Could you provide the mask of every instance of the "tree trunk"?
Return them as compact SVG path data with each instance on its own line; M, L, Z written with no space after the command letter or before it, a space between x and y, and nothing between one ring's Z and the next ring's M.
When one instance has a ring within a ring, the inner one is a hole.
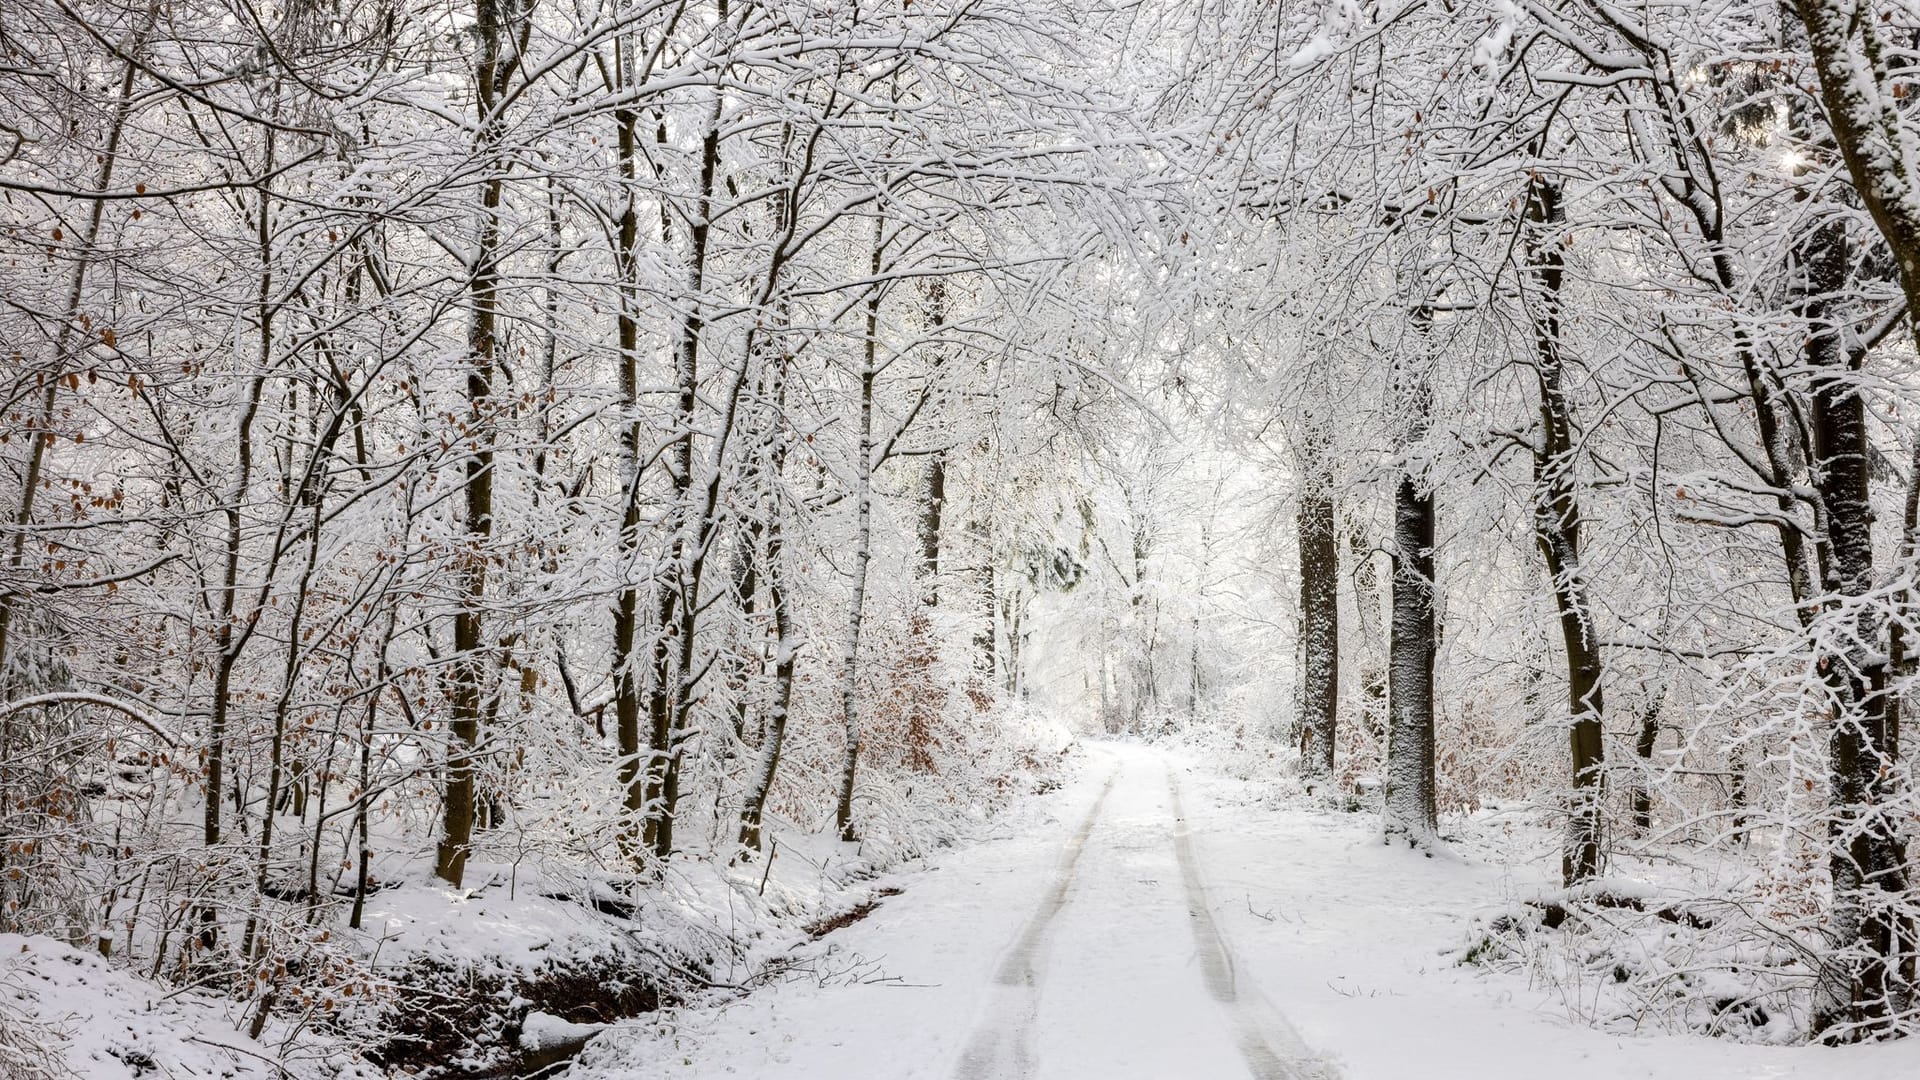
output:
M1136 733L1144 730L1155 690L1152 666L1153 645L1156 629L1147 617L1145 580L1151 549L1151 537L1138 512L1133 519L1132 539L1132 577L1130 593L1130 624L1133 640L1129 655L1129 729ZM1017 655L1017 628L1009 626L1009 667Z
M50 362L41 381L37 417L28 421L28 437L18 503L8 544L8 580L19 581L46 458L54 440L53 429L59 392L69 357L75 350L73 340L85 297L88 272L96 255L107 202L103 197L89 200L87 223L78 243L65 299L65 309L57 323ZM118 91L95 178L95 191L104 192L110 190L120 155L120 146L131 115L134 84L147 38L160 12L160 4L153 2L132 42L118 82ZM0 590L0 692L7 690L7 663L19 593ZM210 805L218 803L217 783L208 787ZM213 830L217 837L218 817L215 809Z
M1410 452L1426 434L1432 412L1426 351L1432 311L1423 305L1412 315L1412 331L1422 355L1398 362L1395 377L1402 439L1400 473L1396 487L1388 675L1389 691L1389 724L1384 800L1384 836L1388 843L1403 842L1415 847L1430 847L1437 839L1433 680L1439 628L1434 601L1435 504L1425 478L1415 474Z
M272 866L272 845L277 807L287 774L286 761L289 726L307 650L306 639L301 633L319 565L324 530L325 492L329 482L328 465L348 411L345 397L335 403L324 429L316 434L312 456L298 485L295 506L309 510L305 558L291 601L284 663L270 730L268 776L256 855L254 893L242 938L241 956L252 959L264 952L264 942L256 950L256 932Z
M1538 293L1530 307L1535 338L1535 368L1541 430L1534 452L1535 534L1546 565L1560 620L1567 673L1572 794L1562 861L1563 883L1569 887L1596 876L1601 862L1603 735L1602 659L1599 638L1583 572L1580 532L1583 525L1578 497L1572 407L1564 392L1559 318L1563 267L1560 231L1565 219L1559 183L1537 178L1529 185L1527 251Z
M920 550L919 574L922 585L922 602L929 610L939 605L940 554L942 522L946 496L946 452L940 451L931 455L927 466L918 535ZM945 284L936 278L927 288L928 323L936 334L945 324ZM936 357L934 364L936 371L940 362Z
M1648 697L1640 717L1635 744L1635 753L1639 761L1640 775L1634 784L1631 810L1634 829L1642 836L1649 834L1653 825L1651 780L1653 773L1653 759L1661 729L1660 720L1666 686L1664 678L1648 688Z
M620 587L615 598L611 666L618 778L626 820L618 831L621 854L629 864L639 866L647 849L647 777L652 774L650 748L642 745L643 678L638 636L643 587L635 570L641 547L641 483L645 470L644 426L640 417L639 268L639 229L636 187L639 157L638 114L628 108L614 112L620 173L627 189L617 231L616 272L620 284L616 331L620 401L625 417L619 433L623 480L621 522L617 541ZM612 84L617 91L626 82L629 59L624 49L617 49Z
M1813 1021L1815 1034L1843 1040L1882 1034L1913 997L1911 966L1896 960L1896 918L1887 902L1905 889L1904 858L1889 814L1896 732L1887 713L1877 614L1861 604L1851 636L1823 663L1836 706L1831 749L1834 844L1845 846L1832 854L1834 906L1830 929L1836 944L1850 954L1833 965ZM1920 200L1911 171L1916 145L1887 64L1886 32L1866 4L1794 0L1793 8L1806 31L1827 120L1855 188L1895 257L1910 319L1920 319ZM1835 593L1854 597L1870 587L1871 563L1864 404L1851 372L1831 370L1815 391L1815 454L1819 489L1827 510ZM1817 237L1806 257L1813 309L1846 272L1844 250L1844 237L1835 226L1831 238ZM1807 347L1828 367L1838 350L1837 327L1816 325ZM1828 312L1809 311L1816 320Z
M1351 563L1361 670L1359 674L1360 692L1360 718L1367 737L1378 740L1383 734L1386 726L1386 674L1379 657L1381 618L1378 569L1375 547L1362 522L1349 518L1347 525L1348 556Z
M777 369L770 376L775 404L767 421L775 427L770 432L761 482L767 486L764 560L764 576L773 618L774 691L763 726L756 762L743 798L740 816L739 844L756 852L761 848L763 811L780 761L791 704L797 650L800 643L793 626L784 550L783 511L776 491L783 471L787 446L785 433L780 429L784 392L786 358L783 353L776 361Z
M85 230L80 236L48 362L41 372L36 415L28 418L24 464L15 467L21 479L17 506L13 509L4 581L21 582L48 453L52 450L58 397L69 359L76 351L74 338L86 292L88 273L97 252L107 201L99 197L89 200ZM147 39L161 10L159 3L151 3L126 55L94 183L97 193L110 190L120 158L120 146L131 114L135 81ZM10 588L0 591L0 699L18 693L33 694L33 687L16 684L9 662L16 633L20 593ZM208 847L218 843L221 790L217 764L225 739L220 725L209 723L209 778L205 790L205 833ZM14 762L31 749L32 738L11 713L0 724L0 762ZM11 779L0 765L0 820L9 820L14 806ZM19 886L0 885L0 905L18 905ZM7 866L8 854L0 849L0 882L12 880L15 871ZM8 908L0 927L17 930ZM215 918L210 907L201 909L209 924ZM230 583L224 596L229 602L234 593Z
M1815 662L1827 685L1833 717L1829 746L1833 811L1829 821L1830 864L1833 892L1832 928L1842 955L1830 958L1815 1016L1815 1032L1844 1039L1880 1029L1907 1011L1914 997L1911 979L1898 957L1902 942L1912 943L1910 928L1900 909L1907 886L1904 845L1891 806L1895 802L1894 765L1887 712L1884 615L1876 604L1859 603L1875 586L1868 466L1870 447L1865 406L1857 373L1841 340L1839 292L1846 284L1849 257L1843 223L1836 220L1819 225L1798 251L1807 299L1800 308L1809 325L1804 355L1810 372L1814 478L1826 521L1825 630L1814 637L1821 651Z
M877 375L878 326L882 286L875 284L866 302L865 336L860 373L858 435L855 466L855 544L840 689L845 744L839 794L836 806L836 826L842 841L858 839L851 814L861 739L858 700L859 663L872 544L872 499L874 386ZM876 280L882 267L885 241L885 218L876 218L871 268Z
M1187 714L1190 719L1197 719L1200 712L1203 690L1201 647L1201 620L1197 612L1189 618L1189 686Z
M1297 511L1300 584L1300 632L1302 640L1300 714L1303 741L1301 767L1309 775L1327 777L1333 776L1338 702L1339 649L1339 621L1338 598L1339 564L1332 483L1323 430L1314 419L1303 436Z
M977 658L977 666L986 687L994 687L997 677L998 602L996 595L996 569L997 549L990 507L975 528L982 548L980 558L981 618L976 624L973 640Z
M729 648L727 689L733 694L732 746L726 752L731 755L735 748L747 746L749 717L751 713L751 684L757 659L759 672L764 673L764 650L752 628L759 611L758 598L761 581L760 565L765 538L765 515L773 509L762 500L759 512L735 538L734 561L730 591L737 607L738 627L735 643Z
M1894 617L1889 620L1888 681L1891 688L1886 704L1887 752L1891 758L1899 759L1901 727L1905 701L1900 689L1909 685L1916 666L1906 630L1906 621L1914 611L1914 599L1911 581L1920 547L1920 436L1913 441L1909 455L1909 480L1904 502L1896 579L1904 582L1896 593L1892 607Z
M1098 617L1099 641L1098 657L1099 667L1099 700L1100 718L1103 729L1109 735L1120 733L1123 727L1121 714L1116 700L1116 681L1113 662L1114 642L1117 636L1117 617L1112 613L1113 606L1110 594L1102 587Z
M764 534L764 576L773 619L774 689L761 732L756 762L743 795L739 826L739 845L756 852L761 846L763 813L780 761L790 712L799 639L793 626L784 543L784 507L781 492L789 442L785 425L786 383L791 357L785 337L777 337L767 351L770 368L763 379L773 408L765 411L766 428L755 478L762 488L765 519L759 524ZM788 195L773 201L775 256L770 260L762 292L762 301L771 303L773 315L770 335L784 335L789 325L789 305L778 285L783 263L781 255L797 224L799 180L789 175ZM786 161L793 129L782 127L782 162Z
M489 169L482 190L478 239L469 286L470 319L467 384L468 426L478 444L466 460L464 474L465 549L456 556L459 606L454 616L452 686L442 835L436 851L435 875L457 887L462 884L475 821L475 760L484 705L483 613L487 594L486 564L493 523L492 383L496 362L498 306L500 223L505 163L495 153L503 125L496 110L513 64L501 57L505 30L498 0L477 0L474 32L478 53L475 74L479 150Z
M768 524L767 555L767 584L775 629L774 670L775 686L756 763L741 811L739 840L742 846L756 851L760 849L764 808L780 761L791 704L796 657L799 641L794 631L785 580L783 541L778 519Z
M699 611L692 594L710 533L708 516L695 514L693 465L695 428L699 398L699 355L705 324L703 299L714 193L720 158L720 126L724 103L717 89L703 136L697 204L688 228L689 252L686 309L674 355L674 381L677 393L675 437L668 457L672 488L671 539L658 582L649 706L649 767L644 794L646 813L644 838L655 857L663 862L671 857L679 787L681 754L694 676L691 663ZM728 22L727 0L717 0L716 13L721 24Z
M939 603L940 538L945 497L946 463L944 452L932 455L926 471L919 529L920 559L919 570L923 606L934 609Z
M647 469L646 425L641 416L640 265L642 254L638 193L642 153L639 110L627 106L613 111L617 166L623 194L612 251L615 277L617 376L620 405L621 518L617 540L619 586L615 594L609 663L619 784L625 818L618 833L619 852L628 864L639 868L653 848L655 824L651 802L664 751L661 719L669 714L656 677L649 695L646 674L657 674L662 641L643 648L641 612L647 580L638 570L643 541L642 492ZM607 91L617 96L626 95L651 69L660 52L653 49L642 64L637 38L629 32L615 36L610 61L595 53ZM673 589L655 576L651 631L661 633L672 613ZM557 211L550 202L551 238L556 250L548 269L550 277L557 277L560 229ZM662 245L672 242L671 219L663 200L661 207ZM555 336L548 334L548 371L552 369ZM666 526L671 533L680 501L671 508ZM663 121L655 137L664 145L667 135ZM643 715L651 737L642 741ZM676 378L681 374L676 353Z

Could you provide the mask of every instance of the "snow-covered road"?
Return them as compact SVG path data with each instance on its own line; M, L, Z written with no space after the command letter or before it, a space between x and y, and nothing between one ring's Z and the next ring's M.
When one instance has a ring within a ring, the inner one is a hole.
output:
M1024 1080L1042 1077L1101 1076L1252 1075L1260 1080L1305 1080L1329 1075L1254 985L1239 978L1233 949L1213 917L1206 880L1183 815L1175 773L1152 755L1109 748L1095 770L1107 773L1093 806L1072 834L1040 902L1001 958L955 1074L956 1080Z
M612 1032L590 1047L569 1080L631 1080L651 1077L870 1080L1146 1080L1377 1080L1667 1077L1705 1080L1911 1077L1920 1048L1777 1049L1698 1039L1609 1035L1570 1022L1559 1004L1515 978L1461 970L1444 952L1462 944L1470 917L1533 885L1510 870L1386 849L1366 816L1284 813L1246 802L1233 785L1154 747L1091 744L1077 779L1048 800L1046 817L1003 838L953 853L863 920L827 937L811 960L813 976L764 988L719 1009L682 1010L634 1030Z

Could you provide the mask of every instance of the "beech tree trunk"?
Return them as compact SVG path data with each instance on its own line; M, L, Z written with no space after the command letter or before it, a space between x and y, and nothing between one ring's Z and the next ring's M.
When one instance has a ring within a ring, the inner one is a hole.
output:
M1132 577L1130 593L1130 626L1133 640L1129 658L1129 729L1137 733L1145 729L1149 712L1155 704L1156 685L1153 675L1152 655L1157 628L1147 614L1145 580L1152 543L1145 524L1136 518L1132 534ZM1009 690L1015 689L1019 644L1017 623L1009 622L1008 633Z
M1347 544L1352 576L1361 669L1359 673L1360 719L1369 738L1379 739L1386 729L1386 674L1379 657L1382 623L1380 601L1379 576L1375 547L1362 522L1349 518L1347 522Z
M1324 432L1313 421L1304 436L1297 510L1300 586L1300 629L1302 644L1301 690L1299 695L1302 744L1301 768L1310 775L1331 776L1334 768L1339 676L1338 543L1329 461L1325 452Z
M973 641L984 686L991 687L996 684L998 664L997 651L999 617L995 560L997 553L991 510L987 509L977 531L982 548L980 572L981 617L976 626Z
M920 551L919 575L922 586L922 599L924 606L930 609L939 606L939 590L941 535L946 496L946 452L941 451L931 454L926 470L918 535ZM937 279L927 285L927 312L929 325L936 334L945 326L945 284ZM932 362L936 372L941 362L937 356Z
M1830 965L1813 1021L1815 1035L1847 1040L1882 1033L1914 997L1912 968L1896 956L1901 929L1889 901L1906 888L1904 857L1888 811L1896 735L1886 711L1882 641L1871 607L1861 605L1851 637L1822 662L1836 709L1830 752L1834 850L1830 866L1834 897L1830 934L1847 953ZM1807 35L1828 123L1853 183L1898 266L1909 319L1920 318L1920 200L1911 171L1916 148L1888 69L1885 32L1866 3L1794 0L1793 8ZM1843 354L1823 298L1845 273L1844 236L1836 225L1817 233L1803 257L1808 270L1809 317L1816 322L1807 347L1823 370L1814 400L1816 482L1827 511L1833 580L1829 591L1852 597L1870 587L1872 563L1866 453L1869 445L1859 384L1832 361Z
M773 633L774 689L764 722L757 757L749 778L740 813L739 844L757 852L762 846L762 815L780 762L791 705L797 651L800 643L795 632L787 586L783 518L785 512L776 489L784 469L787 441L780 414L784 405L786 356L780 355L769 378L774 401L761 480L768 489L765 526L764 577L774 622Z
M937 608L939 600L940 542L945 495L946 465L944 452L931 455L926 471L919 528L920 557L919 574L924 607Z
M865 337L860 371L858 435L855 468L855 541L840 689L845 746L835 818L839 837L846 842L858 839L852 816L852 806L861 741L858 694L860 651L864 626L865 602L872 548L872 473L874 466L874 387L877 376L878 326L882 287L876 283L866 303ZM885 242L885 219L876 217L871 267L876 280L882 268Z
M1817 226L1798 253L1804 278L1807 366L1815 373L1811 386L1812 467L1825 518L1824 605L1836 623L1815 636L1821 651L1815 662L1826 683L1833 713L1829 750L1831 800L1829 869L1833 890L1832 930L1843 952L1831 960L1815 1019L1815 1031L1844 1038L1878 1029L1908 1011L1914 996L1911 973L1899 957L1902 946L1912 948L1912 928L1900 909L1907 886L1905 847L1890 806L1895 800L1894 761L1886 688L1886 622L1877 604L1855 603L1875 588L1868 467L1870 444L1859 374L1841 338L1839 321L1844 315L1835 297L1847 281L1849 257L1844 224L1836 220Z
M720 160L720 129L723 101L716 89L703 134L698 193L688 227L687 302L674 352L675 438L667 458L671 487L671 538L657 583L652 663L648 701L649 737L649 770L643 795L646 809L643 839L655 858L663 862L671 857L679 792L680 765L694 674L691 662L699 612L694 594L712 530L711 514L695 511L694 444L699 402L700 351L706 323L704 299L713 198ZM716 17L721 24L728 22L727 0L716 0ZM664 142L664 121L658 131Z
M780 762L791 704L796 659L799 642L794 630L785 579L784 543L778 518L768 524L766 573L769 599L774 619L774 690L765 721L762 739L741 812L739 840L742 846L757 851L762 847L762 819L766 802Z
M1642 710L1636 735L1635 753L1639 761L1640 775L1633 786L1631 811L1634 829L1643 836L1651 831L1653 822L1651 780L1653 773L1653 760L1661 728L1660 720L1666 687L1664 678L1649 688L1647 701Z
M1422 354L1409 360L1402 358L1395 373L1397 402L1401 411L1401 462L1395 497L1388 676L1389 706L1388 741L1384 798L1384 836L1388 843L1404 842L1415 847L1429 847L1437 838L1433 680L1439 630L1434 598L1435 503L1426 478L1416 474L1409 453L1427 433L1431 415L1427 341L1432 319L1431 309L1423 305L1412 314L1412 334Z
M497 108L515 62L501 57L505 27L499 0L476 0L474 34L478 52L475 69L477 141L490 169L482 187L478 237L468 290L470 309L467 386L468 425L478 445L465 460L463 485L465 548L457 557L460 602L454 618L448 757L446 765L443 829L436 853L435 874L456 887L462 884L475 821L475 761L484 707L483 613L487 594L486 561L493 523L492 383L496 366L500 225L505 163L494 154L503 124Z
M1565 225L1560 184L1537 178L1529 186L1527 202L1529 270L1539 290L1532 304L1540 432L1534 448L1535 529L1554 595L1562 636L1567 677L1572 795L1562 861L1563 883L1569 887L1597 875L1601 859L1603 737L1602 655L1581 559L1581 509L1578 499L1572 407L1564 391L1559 319L1563 265L1560 229Z
M1890 620L1887 673L1890 685L1905 686L1916 670L1915 658L1905 630L1905 620L1914 613L1914 597L1910 583L1899 588L1892 607L1896 617ZM1909 480L1904 502L1901 537L1898 558L1902 579L1908 581L1920 550L1920 438L1916 438L1909 452ZM1902 693L1889 693L1885 707L1887 719L1887 753L1891 758L1899 759L1901 727L1905 704Z
M621 579L614 605L612 650L610 657L618 777L626 820L619 832L621 853L628 863L638 867L646 852L647 777L651 775L650 748L642 745L643 673L639 637L643 585L636 570L642 536L641 485L645 470L644 426L640 417L640 359L638 269L640 234L636 186L640 159L638 113L630 108L613 113L620 176L627 186L619 218L615 253L620 305L616 317L619 399L625 414L620 430L620 453L623 478L621 525L617 543ZM613 89L623 89L628 80L631 42L617 48L608 81Z
M28 421L25 459L7 554L9 578L16 581L25 563L27 538L32 526L46 459L53 443L56 405L68 362L77 350L74 340L92 262L96 256L108 200L98 197L89 200L86 221L68 281L64 310L57 322L51 354L41 384L35 417ZM117 94L94 182L96 191L104 193L111 189L132 107L133 90L147 39L161 10L153 3L133 40L117 84ZM19 593L0 589L0 692L7 689L8 658ZM209 846L217 843L219 787L215 781L208 787L211 819ZM210 740L216 748L223 740Z
M4 581L19 582L27 564L27 544L36 519L36 503L53 443L59 396L69 365L85 347L75 337L85 331L80 320L90 269L97 255L107 200L98 196L88 200L86 222L78 242L51 348L41 372L33 414L27 419L24 461L8 470L20 476L18 501L11 514ZM111 190L132 108L136 75L141 66L147 40L161 11L158 4L150 4L137 32L132 38L117 82L113 109L93 180L96 193ZM203 811L204 841L209 848L219 844L227 694L216 684L208 741L208 773ZM33 737L15 715L0 721L0 821L12 819L15 788L13 768L32 750ZM15 682L14 646L21 592L0 588L0 699L34 689ZM19 929L12 917L21 896L6 850L0 852L0 928ZM238 584L230 572L220 598L228 614L216 620L220 670L230 672L231 608ZM201 942L210 949L217 941L216 913L203 906ZM237 506L229 504L229 522L237 529ZM12 359L19 364L22 355L16 350ZM237 539L227 549L237 553Z
M772 408L763 410L765 429L753 478L760 487L764 512L764 576L773 619L774 689L762 727L758 753L741 802L739 841L743 849L760 850L764 809L780 763L791 705L799 638L793 623L784 540L786 506L781 493L790 438L785 423L787 377L792 358L786 338L791 311L780 282L787 250L797 226L800 180L789 171L787 192L772 203L774 243L760 297L773 311L772 326L749 333L749 358L762 347L767 368L763 383ZM782 126L782 163L786 164L794 135L791 126ZM812 138L819 139L822 129L815 128ZM772 340L764 346L757 345L764 337Z

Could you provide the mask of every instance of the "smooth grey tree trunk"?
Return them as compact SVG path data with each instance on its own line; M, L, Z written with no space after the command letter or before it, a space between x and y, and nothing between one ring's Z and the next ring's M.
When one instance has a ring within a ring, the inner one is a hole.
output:
M859 421L855 468L855 546L846 622L840 689L844 742L840 788L835 811L836 827L841 840L853 841L859 838L851 815L861 743L858 690L867 587L872 550L872 474L874 466L874 388L877 375L879 313L882 297L878 283L866 302L866 317L859 394ZM877 279L883 264L885 241L885 218L876 217L870 269Z

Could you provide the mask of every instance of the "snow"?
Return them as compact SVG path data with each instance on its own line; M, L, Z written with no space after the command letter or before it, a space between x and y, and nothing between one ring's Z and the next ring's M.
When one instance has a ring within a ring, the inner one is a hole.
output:
M619 932L587 906L566 898L568 894L594 891L592 882L552 880L534 867L516 868L473 862L468 867L469 887L455 890L422 871L417 879L373 894L368 899L363 920L368 949L389 969L418 957L500 970L532 970L554 959L573 959L587 952L608 950L619 942Z
M605 1025L570 1022L548 1013L535 1011L528 1014L523 1022L519 1041L522 1048L530 1052L582 1042L604 1029Z
M665 1012L612 1030L588 1046L568 1080L863 1077L948 1078L1284 1077L1291 1080L1619 1078L1904 1080L1920 1067L1920 1044L1780 1048L1685 1036L1605 1032L1570 1021L1556 990L1508 972L1461 966L1458 959L1477 922L1549 890L1557 868L1547 858L1511 864L1489 836L1467 836L1448 860L1380 844L1376 815L1339 813L1272 798L1272 785L1224 777L1177 750L1099 742L1044 817L982 844L953 851L869 915L796 956L792 977L726 1003Z
M297 1040L279 1024L269 1025L262 1043L247 1038L242 1004L183 990L172 990L119 968L96 955L45 937L0 933L0 1076L7 1080L76 1077L86 1080L131 1080L200 1077L246 1080L285 1077L369 1078L378 1074L340 1044L330 1045L308 1033ZM32 1071L31 1062L55 1062L46 1072Z
M520 1025L520 1050L561 1053L588 1039L567 1080L878 1078L964 1080L1255 1076L1256 1080L1634 1079L1904 1080L1920 1068L1920 1042L1830 1048L1771 1046L1649 1031L1603 1030L1571 1019L1565 984L1527 978L1522 967L1463 966L1461 956L1489 920L1532 898L1557 896L1552 834L1532 835L1501 809L1447 819L1450 858L1381 844L1376 813L1338 813L1281 779L1281 759L1248 754L1231 777L1188 750L1121 742L1087 743L1069 783L994 820L995 836L944 850L924 869L896 874L866 916L797 949L748 985L614 1025L579 1023L536 1009ZM160 985L83 950L42 937L0 936L0 1076L43 1076L19 1068L23 1042L55 1052L72 1077L131 1080L152 1076L348 1078L378 1075L340 1041L271 1024L262 1042L246 1039L243 1005ZM460 892L414 885L387 890L368 913L393 958L448 954L513 966L595 944L594 917L544 895L543 881L481 872L482 888ZM1583 890L1656 902L1661 892L1643 879L1616 875Z

